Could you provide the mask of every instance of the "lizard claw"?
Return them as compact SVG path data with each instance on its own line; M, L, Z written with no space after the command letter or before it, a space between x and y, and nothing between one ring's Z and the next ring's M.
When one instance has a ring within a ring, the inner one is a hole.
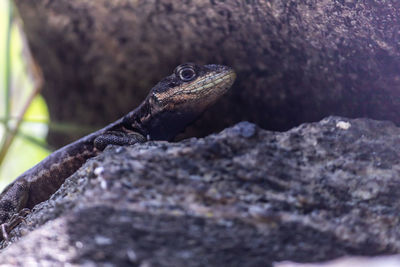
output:
M25 216L30 213L30 210L27 208L25 208L20 211L12 216L7 223L5 223L1 224L1 233L4 240L9 241L9 237L8 233L18 225L19 223L24 222L25 222Z
M8 223L5 223L1 224L1 230L3 239L8 242L9 241L8 230Z
M19 223L24 222L25 222L25 216L29 214L30 212L31 211L27 208L24 208L16 214L13 215L10 219L8 223L7 222L10 231L18 225Z

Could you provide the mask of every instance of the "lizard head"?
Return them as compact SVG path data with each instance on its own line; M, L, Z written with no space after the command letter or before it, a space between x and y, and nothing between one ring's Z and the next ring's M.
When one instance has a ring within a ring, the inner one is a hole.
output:
M206 65L202 66L191 63L186 63L176 67L173 74L163 79L151 90L149 99L153 112L192 112L198 113L204 111L208 106L212 104L224 94L230 88L234 81L236 76L233 70L228 67L220 65Z
M220 65L198 65L191 63L185 63L177 67L171 75L161 80L156 86L152 88L148 96L145 101L147 108L147 116L143 116L142 126L151 139L160 140L168 140L174 137L178 133L184 130L185 127L192 122L211 105L217 101L232 85L236 77L235 73L231 68Z

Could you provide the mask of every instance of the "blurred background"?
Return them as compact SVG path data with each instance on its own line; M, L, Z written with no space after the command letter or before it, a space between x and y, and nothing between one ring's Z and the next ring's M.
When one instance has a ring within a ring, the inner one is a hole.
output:
M0 116L1 120L0 129L0 190L19 175L49 154L45 140L48 129L48 111L46 103L40 93L42 82L41 74L35 65L32 58L23 32L21 26L21 22L18 16L18 12L10 1L4 0L0 2L0 99L1 105Z

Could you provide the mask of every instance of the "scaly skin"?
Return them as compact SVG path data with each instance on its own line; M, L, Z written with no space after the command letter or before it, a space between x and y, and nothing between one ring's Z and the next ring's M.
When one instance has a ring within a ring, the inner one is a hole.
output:
M189 124L195 120L201 113L222 96L232 85L236 77L234 71L227 67L219 65L209 65L201 66L190 63L186 63L177 67L172 75L165 78L152 88L142 104L125 116L103 128L76 141L54 152L38 164L21 175L0 194L0 222L3 239L8 239L8 234L23 218L17 214L22 215L26 213L26 208L30 209L39 203L48 199L61 185L74 172L89 158L96 156L109 144L120 145L130 145L148 140L171 140Z

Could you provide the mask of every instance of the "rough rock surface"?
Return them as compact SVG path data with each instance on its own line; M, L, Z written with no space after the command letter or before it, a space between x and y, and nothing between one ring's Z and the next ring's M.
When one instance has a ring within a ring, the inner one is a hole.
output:
M286 262L276 263L273 267L396 267L400 266L400 255L390 255L388 256L366 257L345 257L335 260L327 262L321 263L300 263Z
M273 262L285 261L310 262L323 261L346 255L374 255L400 253L400 181L400 130L393 123L363 119L351 119L330 117L316 123L305 124L286 132L269 132L245 121L219 133L200 139L193 138L178 143L150 142L129 147L109 147L101 156L89 161L62 186L50 200L37 206L22 224L12 232L14 242L0 253L1 264L23 265L27 263L53 264L127 266L271 266Z
M299 0L196 0L186 1L164 0L56 0L16 0L35 56L44 73L46 83L43 92L48 102L52 121L73 122L86 126L93 125L103 126L137 106L154 84L170 73L176 65L188 61L199 63L218 63L230 65L237 71L238 77L231 93L203 117L186 135L199 136L220 130L236 122L244 120L251 121L266 129L275 130L286 130L303 122L316 121L330 115L339 115L349 117L367 117L392 121L400 125L400 0L370 1L333 0L329 1ZM75 136L68 140L51 134L52 143L69 143Z

